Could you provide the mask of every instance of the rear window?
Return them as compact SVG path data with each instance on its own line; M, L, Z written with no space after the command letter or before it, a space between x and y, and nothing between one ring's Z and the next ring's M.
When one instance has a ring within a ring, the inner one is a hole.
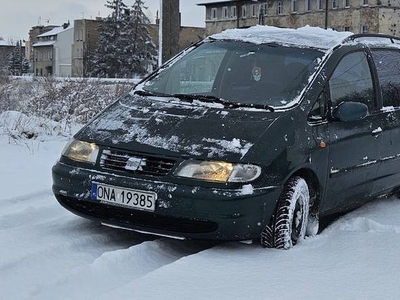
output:
M318 58L322 57L323 53L317 50L269 45L258 45L250 43L227 41L217 41L209 43L204 43L144 83L144 90L164 95L185 94L194 94L212 96L231 102L244 104L265 105L277 107L286 105L296 99L307 84L309 78L316 70Z

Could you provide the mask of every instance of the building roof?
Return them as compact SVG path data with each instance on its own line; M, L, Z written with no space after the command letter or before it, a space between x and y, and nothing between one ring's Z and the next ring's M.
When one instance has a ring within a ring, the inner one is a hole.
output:
M281 28L270 26L265 26L257 25L252 27L243 29L229 29L217 34L212 35L207 39L216 40L234 40L247 42L257 44L268 44L266 43L277 44L287 46L291 46L313 48L324 50L327 50L341 43L346 38L353 34L350 32L338 32L331 29L324 29L317 27L306 26L297 29Z
M15 46L13 44L6 40L0 40L0 46L7 47L7 46L11 47Z
M52 40L54 41L44 41L38 42L34 44L33 43L33 47L42 47L47 46L51 46L57 41Z
M72 28L72 26L68 26L68 27L64 29L64 27L60 26L61 27L56 27L49 31L42 34L38 35L38 38L43 37L53 36L57 35L62 32L71 28Z

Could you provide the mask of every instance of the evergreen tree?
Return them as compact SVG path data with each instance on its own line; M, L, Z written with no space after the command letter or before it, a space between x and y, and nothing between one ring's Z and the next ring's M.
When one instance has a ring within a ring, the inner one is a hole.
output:
M12 75L18 76L22 75L22 70L23 70L22 66L23 58L22 49L22 45L21 41L17 41L17 42L13 50L10 55L9 67L9 71L10 71Z
M120 56L121 52L119 48L119 44L121 32L124 26L124 14L121 12L125 11L126 7L122 0L114 0L112 1L107 1L105 6L113 10L111 15L110 15L105 19L100 27L100 33L99 38L93 58L93 75L101 77L117 77L120 75L121 63L120 65L121 58Z
M134 73L140 75L144 75L150 71L150 69L156 65L157 61L157 49L149 33L147 25L150 24L150 20L145 14L143 10L148 8L144 6L144 1L140 0L135 0L131 12L129 25L128 29L133 42L132 57L131 65Z
M149 65L154 65L156 61L156 47L152 41L146 26L150 21L144 13L144 2L140 0L136 0L132 8L129 8L120 0L107 1L106 6L112 9L112 14L103 21L100 30L99 40L92 60L93 68L92 76L107 77L132 77L135 75L143 75L147 73Z
M22 73L24 74L29 72L30 68L30 63L28 59L24 57L22 61Z

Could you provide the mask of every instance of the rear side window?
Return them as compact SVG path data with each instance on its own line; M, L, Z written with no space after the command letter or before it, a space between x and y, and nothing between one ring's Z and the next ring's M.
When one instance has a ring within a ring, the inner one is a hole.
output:
M360 102L366 104L371 112L375 107L375 99L373 90L373 86L371 74L366 54L363 52L355 52L344 56L338 65L329 81L330 97L332 103L332 107L336 107L342 102L347 101Z
M382 93L382 99L384 107L389 107L391 106L396 107L400 107L400 52L395 50L373 50L372 53L375 63L380 84Z

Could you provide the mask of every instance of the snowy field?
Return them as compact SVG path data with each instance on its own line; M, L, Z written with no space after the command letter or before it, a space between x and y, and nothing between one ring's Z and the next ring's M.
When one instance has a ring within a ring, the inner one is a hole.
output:
M69 137L59 133L50 136L40 132L34 140L9 138L13 130L0 117L0 168L1 172L0 217L0 299L225 299L400 299L400 200L392 198L369 204L339 219L315 238L310 238L288 251L264 249L257 245L248 245L240 243L226 243L220 244L196 241L180 241L143 235L132 232L108 228L78 217L63 209L54 198L51 191L51 168Z

